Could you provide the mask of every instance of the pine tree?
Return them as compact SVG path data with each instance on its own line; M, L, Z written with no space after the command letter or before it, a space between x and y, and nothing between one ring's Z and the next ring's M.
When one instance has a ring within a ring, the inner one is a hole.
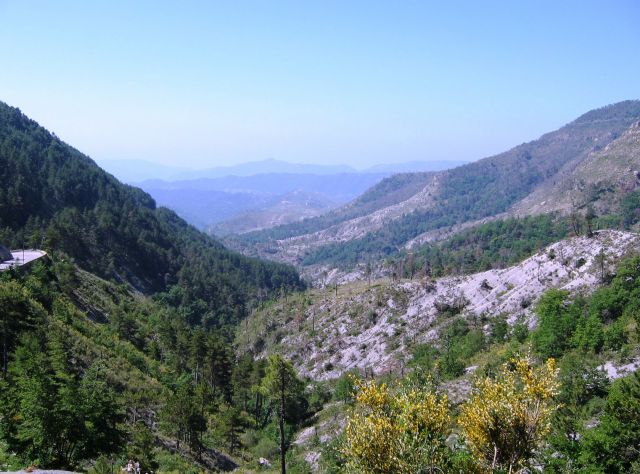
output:
M304 387L302 383L298 378L294 368L290 362L285 360L279 355L269 357L264 377L262 383L262 390L265 396L278 405L279 436L280 438L280 453L281 473L286 474L286 463L285 458L288 447L285 435L285 420L287 417L287 406L295 406L298 399L303 393Z

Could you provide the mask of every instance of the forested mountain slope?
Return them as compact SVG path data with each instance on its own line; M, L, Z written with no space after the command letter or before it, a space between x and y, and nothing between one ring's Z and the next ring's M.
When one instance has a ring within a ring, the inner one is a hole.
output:
M201 437L192 440L203 453L196 462L195 451L184 451L174 456L176 438L183 436L170 429L159 429L160 422L171 417L173 423L181 424L169 403L178 385L183 384L182 403L189 404L184 392L190 389L182 373L190 365L189 346L193 331L177 311L135 294L127 288L105 281L66 262L55 259L34 265L30 272L6 272L0 275L0 303L2 307L2 344L3 363L0 369L0 467L37 465L43 467L86 468L88 462L109 455L117 470L127 458L135 457L149 471L167 463L179 469L231 470L236 464L225 455L199 444ZM231 352L219 336L211 334L206 343L210 356L209 363L226 364L228 372L233 368ZM217 379L229 391L229 373Z
M287 262L308 265L342 262L352 265L395 253L408 242L426 233L464 225L507 213L514 205L541 186L549 186L560 173L578 165L596 151L604 148L640 119L640 101L626 101L589 112L556 131L544 135L538 139L518 146L504 153L443 172L421 175L403 175L410 187L394 188L393 195L398 197L366 214L350 215L347 206L326 215L299 223L245 236L245 240L255 244L259 254L268 254ZM384 181L369 191L374 194L386 194L382 189Z
M152 198L141 190L121 183L98 167L92 160L48 132L16 109L0 102L0 201L0 243L17 248L26 245L64 253L85 269L104 277L127 283L140 290L151 293L167 291L165 300L189 313L193 323L220 324L236 321L244 315L246 305L251 301L283 288L295 289L304 286L294 269L283 265L255 260L227 250L218 242L193 228L171 211L156 206Z
M324 215L289 224L247 234L241 237L243 241L254 242L260 242L272 239L283 239L313 233L386 208L404 202L422 190L430 181L435 174L431 172L421 172L419 173L401 173L386 178L366 191L354 201Z
M159 208L145 192L122 184L99 168L93 161L45 130L16 109L0 103L0 241L11 247L29 246L47 249L48 257L26 267L0 272L0 471L35 465L45 468L60 467L92 472L113 472L133 458L141 463L144 471L197 473L233 469L238 463L258 467L256 449L272 458L274 442L268 437L277 425L271 399L259 390L268 365L246 356L237 359L229 340L230 330L251 311L252 304L304 287L296 271L290 266L256 260L227 250L220 243L190 226L170 210ZM305 387L301 382L297 400L291 403L286 422L291 433L312 414ZM239 442L241 433L250 432L250 441Z

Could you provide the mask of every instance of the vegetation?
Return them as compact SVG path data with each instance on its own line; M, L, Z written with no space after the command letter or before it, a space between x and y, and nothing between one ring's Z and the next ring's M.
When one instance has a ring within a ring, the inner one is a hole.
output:
M122 184L99 168L95 163L23 115L19 110L0 103L0 179L4 184L0 190L0 242L15 248L24 246L44 249L64 255L83 268L100 276L128 284L147 293L163 293L162 300L188 314L191 325L220 326L236 322L245 316L252 303L275 294L283 289L294 290L304 286L294 269L288 266L251 259L229 251L211 238L191 227L169 210L155 207L154 201L139 189Z
M233 468L237 463L221 452L254 458L254 451L266 454L260 447L270 444L277 421L274 401L261 392L266 366L249 355L237 360L229 340L230 328L248 314L254 304L305 287L292 267L247 258L229 251L214 240L192 228L168 209L157 209L152 199L140 190L122 184L100 169L89 159L14 109L0 103L0 179L7 184L0 189L0 241L10 246L45 248L50 258L21 271L0 273L0 464L13 467L34 464L44 467L86 468L94 460L94 471L123 464L133 457L147 470L192 472ZM287 417L288 440L294 427L310 416L304 388L300 393L295 417Z
M285 430L285 420L294 421L299 420L299 415L306 412L306 407L300 405L306 403L303 397L303 386L290 362L283 360L280 356L276 355L269 358L265 371L265 375L261 388L267 398L272 400L278 407L278 419L280 450L280 462L282 474L286 474L286 456L288 448L288 442Z
M617 137L640 117L640 106L637 101L626 101L585 115L555 132L549 133L534 141L520 145L504 153L446 171L439 175L438 188L433 194L434 203L407 214L360 238L337 243L332 243L315 248L304 257L303 264L331 263L351 267L373 257L381 258L396 254L406 242L428 231L448 231L456 226L494 216L506 211L514 204L559 171L562 166L570 161L579 159L595 149L599 149ZM289 227L290 231L281 235L276 232L271 238L282 238L305 233L304 224L300 224L300 230ZM268 235L262 234L263 241ZM601 120L598 116L608 117Z
M278 356L255 360L268 343L280 344L285 334L272 320L273 339L244 319L254 304L264 305L311 335L319 331L315 313L305 314L312 296L323 300L323 311L333 317L326 293L288 295L304 286L292 268L238 256L192 228L169 211L157 208L146 194L117 182L85 157L13 109L0 104L0 179L10 184L0 190L0 239L11 245L28 244L49 249L50 258L25 269L0 273L0 468L58 467L107 472L133 458L154 472L199 472L203 470L262 469L257 460L264 457L280 472L309 472L293 437L302 426L322 426L325 409L339 425L339 410L351 409L346 430L336 442L311 441L327 445L320 462L327 472L524 472L540 468L548 472L630 472L639 471L640 376L632 375L612 383L601 368L607 363L626 364L640 356L640 256L629 256L609 275L603 263L599 277L604 286L588 296L551 289L535 306L537 325L531 331L523 320L510 325L505 314L466 319L463 301L438 304L439 342L431 346L405 342L414 351L408 377L388 375L385 381L357 381L348 375L327 384L300 379L292 363ZM398 244L423 229L442 228L500 211L570 158L584 152L587 138L614 131L637 110L599 112L568 126L582 139L558 147L552 136L517 148L508 154L445 173L435 208L401 218L399 225L365 237L353 255L375 251L385 255L396 252ZM490 223L389 264L396 278L421 274L425 277L505 265L579 227L588 235L599 221L590 211L581 224L547 216ZM388 180L360 200L359 210L398 200L428 177L402 176ZM637 224L637 196L631 192L624 200L618 222L628 227ZM472 392L465 402L444 395L469 378L475 368ZM368 283L365 300L380 307L386 304L386 292ZM362 305L348 308L370 328L379 316L374 309L361 315ZM235 330L247 351L237 354L229 339ZM408 303L399 290L392 296L398 309ZM386 338L392 348L400 334ZM269 299L280 294L285 302Z
M281 402L270 387L274 375L269 365L245 355L237 361L226 335L215 329L194 328L179 310L131 293L126 287L107 282L56 259L46 264L38 264L26 273L7 272L0 274L0 302L3 306L0 335L6 357L6 371L0 372L0 465L82 468L96 458L120 467L133 457L147 470L171 471L174 467L181 472L232 468L235 462L220 451L254 462L261 456L273 459L271 445L277 438ZM289 363L283 362L288 369L286 391L296 396L287 397L284 422L286 446L290 446L292 433L326 401L297 379ZM179 456L169 454L174 447Z
M425 454L431 449L440 453L437 464L421 468L426 473L435 466L439 472L520 472L540 468L545 472L635 472L640 466L640 454L637 448L640 395L640 375L636 372L611 383L602 368L606 361L630 361L640 356L640 312L638 306L640 286L640 256L629 256L618 265L615 274L606 277L605 285L587 297L553 289L544 294L535 308L537 327L529 332L521 321L509 325L503 315L488 320L481 344L474 335L474 326L457 315L441 333L438 345L415 345L410 375L395 378L395 382L360 382L341 449L337 454L331 445L324 450L326 472L417 472L403 466L402 461L411 457L405 450L403 421L420 419L414 406L408 419L401 411L403 397L414 387L421 392L419 399L426 404L436 394L450 390L449 380L459 381L464 367L478 365L471 395L459 404L443 407L448 421L434 431L450 441L442 445L442 438L421 441L425 435L420 429L406 430ZM343 392L348 384L341 378L336 385L336 392ZM442 419L431 406L428 420ZM528 357L516 356L528 352Z
M350 204L341 208L316 217L259 231L251 232L238 237L243 241L254 244L274 239L280 239L314 232L350 219L362 216L382 208L404 201L423 188L433 173L400 173L384 179L379 183L369 189Z
M448 401L446 395L438 396L430 389L423 387L403 387L393 394L386 385L373 382L360 382L354 410L349 419L346 429L345 445L342 452L346 459L345 471L357 473L361 472L382 474L411 473L419 472L430 473L441 472L447 461L448 449L445 442L449 431L450 417L448 411Z
M551 418L559 406L553 399L558 393L558 371L554 359L550 359L541 367L535 368L529 358L514 359L504 365L495 380L487 377L478 381L471 398L462 405L458 421L462 428L465 438L477 464L481 470L517 472L530 467L535 451L540 448L550 430Z

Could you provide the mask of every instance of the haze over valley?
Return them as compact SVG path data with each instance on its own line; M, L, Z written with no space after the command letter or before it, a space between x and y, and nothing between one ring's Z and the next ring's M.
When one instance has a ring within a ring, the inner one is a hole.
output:
M218 472L287 474L640 473L640 61L640 6L635 2L490 2L224 2L24 2L0 1L2 72L0 76L0 474L155 473L160 474Z

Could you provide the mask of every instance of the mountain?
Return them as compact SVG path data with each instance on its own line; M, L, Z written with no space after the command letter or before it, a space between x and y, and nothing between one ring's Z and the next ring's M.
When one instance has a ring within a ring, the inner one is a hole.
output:
M201 229L208 229L215 234L242 233L297 221L318 215L352 200L384 178L398 171L437 170L455 166L458 162L414 162L374 166L363 171L343 166L300 165L274 160L266 160L236 166L194 171L192 179L146 179L133 182L151 195L159 205L172 209L191 224ZM142 176L151 174L176 177L176 170L163 167L155 169L152 164L141 161L132 163L131 173L127 173L125 161L109 169L119 176ZM283 210L280 203L287 202L289 193L316 195L327 204L322 206L288 206ZM241 221L246 218L254 223L249 225L242 225Z
M263 207L245 212L208 227L206 232L218 236L240 234L297 221L322 214L336 206L336 203L332 201L324 194L296 190L272 199Z
M250 162L229 166L223 166L191 171L182 175L181 179L213 178L217 178L227 176L249 176L261 174L280 174L284 173L295 174L331 174L350 173L356 170L348 165L324 165L293 163L271 158L259 161Z
M298 265L326 265L347 267L370 260L380 259L397 253L405 247L427 242L445 233L475 225L486 220L513 215L518 203L537 190L547 188L578 165L622 136L640 117L640 101L626 101L589 112L570 123L533 141L522 144L506 152L449 170L439 172L402 175L383 180L354 202L319 217L244 235L229 244L250 254L265 255ZM383 196L374 203L367 203L367 196ZM621 152L634 146L631 140L627 145L620 145Z
M7 184L0 189L0 242L15 249L25 245L65 254L83 268L100 276L129 284L146 293L169 292L174 303L192 312L193 321L216 325L225 324L242 317L244 309L239 309L238 302L244 306L262 295L278 291L283 287L302 289L303 285L293 267L251 259L225 249L222 244L192 227L167 208L157 208L153 199L141 190L121 183L98 167L92 160L48 132L16 109L0 103L0 180Z
M193 225L205 230L215 224L229 220L238 222L248 211L255 216L261 213L265 215L263 222L266 226L269 220L268 216L279 212L276 208L294 193L299 197L303 195L314 195L324 203L321 208L313 206L318 212L309 213L310 207L306 206L299 207L299 212L290 206L286 213L289 217L279 222L281 223L298 220L330 209L351 200L384 177L384 174L344 174L329 175L277 173L248 176L229 176L215 179L205 178L167 182L158 180L144 181L138 185L149 193L158 203L173 210ZM245 226L238 227L232 223L227 229L252 229Z
M406 278L398 276L368 280L366 273L351 282L311 289L257 310L236 333L237 348L262 355L285 354L300 371L332 388L331 401L314 417L313 425L299 432L294 441L299 453L317 473L359 456L343 450L358 436L365 448L375 439L387 443L380 433L402 433L405 418L389 407L408 405L415 399L414 419L433 420L437 413L449 413L442 441L453 435L468 446L473 434L466 424L470 407L495 439L508 433L507 440L524 439L515 433L525 425L519 421L511 425L514 399L526 400L522 410L539 418L541 403L532 394L546 383L553 383L552 406L548 408L546 429L533 463L545 472L631 472L637 464L638 410L640 403L640 348L638 341L638 295L640 291L640 237L634 233L606 230L558 241L510 267L457 276ZM454 450L443 464L442 472L476 472L472 464L454 465L460 453ZM493 472L497 444L487 445L486 463L480 471ZM418 427L407 439L425 446ZM423 408L435 400L438 393L446 401L441 407ZM375 459L386 450L378 449L365 459ZM518 366L527 370L519 377ZM383 454L384 463L392 456Z
M221 243L192 227L170 210L157 207L151 197L139 189L119 182L88 158L13 108L0 102L0 179L7 184L0 187L0 241L13 248L30 247L47 249L47 256L26 267L0 272L0 465L3 471L35 466L48 469L61 468L82 472L111 472L135 458L145 472L226 472L246 463L247 455L239 452L239 435L248 430L255 439L242 444L252 448L268 439L278 421L260 388L268 363L235 354L229 340L233 327L261 303L306 287L292 267L249 258L226 249ZM315 413L307 400L306 383L300 382L299 400L292 404L295 414L287 418L288 429L294 430Z
M558 211L566 214L572 212L580 211L590 206L599 214L610 214L619 211L623 197L637 190L640 185L640 122L635 122L616 139L602 147L598 147L582 161L568 164L551 180L541 186L513 207L513 212L517 214L538 214Z
M136 183L149 180L165 180L169 181L182 180L213 179L231 176L243 177L264 174L312 174L321 175L347 173L355 173L356 169L345 165L325 165L292 163L280 160L270 159L243 163L235 165L197 169L163 165L143 160L127 159L113 159L111 160L101 160L100 164L108 171L123 181L129 183Z

